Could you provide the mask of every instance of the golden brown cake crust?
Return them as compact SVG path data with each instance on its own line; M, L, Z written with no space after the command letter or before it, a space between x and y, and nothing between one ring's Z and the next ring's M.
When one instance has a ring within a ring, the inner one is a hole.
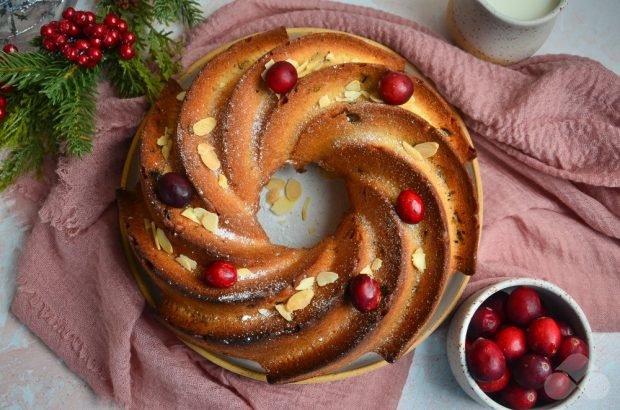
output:
M403 71L406 62L399 56L354 37L338 33L320 33L289 40L284 28L243 39L215 57L202 69L185 95L179 85L171 81L144 120L140 138L139 192L119 192L120 217L156 300L155 310L173 329L210 351L258 362L266 371L268 382L293 382L336 371L368 352L375 352L392 363L411 347L435 310L449 278L456 271L473 275L479 231L475 190L466 168L475 154L451 108L423 80L413 77L414 93L409 102L399 107L382 104L376 92L379 79L389 70ZM313 162L345 179L351 207L333 234L310 249L294 249L272 244L256 219L260 190L276 170L289 163L300 169ZM158 177L170 171L185 173L197 191L189 207L180 210L161 203L154 190ZM353 308L347 289L350 278L365 271L378 259L382 262L370 272L381 286L382 298L378 308L365 314ZM269 62L289 59L301 75L293 91L278 97L265 86L261 76ZM313 285L313 297L306 307L292 312L289 321L273 307L289 302L301 281L327 271L338 273L336 281L326 286ZM201 274L210 262L223 259L248 270L232 287L224 289L206 286ZM396 196L404 189L416 190L425 204L425 218L417 225L404 224L395 211ZM187 216L187 210L199 209L218 215L220 224L215 230ZM437 152L429 158L414 158L408 148L424 143L436 144ZM424 250L426 265L425 269L411 262L415 251ZM204 120L212 125L204 132L195 125ZM196 264L180 263L181 255Z

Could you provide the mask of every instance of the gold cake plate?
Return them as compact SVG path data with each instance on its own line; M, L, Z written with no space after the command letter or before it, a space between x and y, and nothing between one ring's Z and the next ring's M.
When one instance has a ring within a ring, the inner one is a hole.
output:
M435 331L453 310L469 281L469 277L459 272L455 272L448 280L436 310L411 348L411 351ZM200 355L213 363L234 373L260 381L266 382L266 377L264 372L257 363L250 361L210 352L194 344L185 336L163 321L160 321L178 335L185 344ZM327 382L339 380L363 374L390 364L374 353L369 353L357 359L350 365L337 371L297 382L301 384ZM141 292L150 306L154 307L155 303L144 272L130 247L126 230L121 222L120 227L122 243L131 270ZM121 185L122 189L133 188L138 182L138 150L140 130L138 130L132 141L123 170ZM232 42L224 45L212 51L194 63L178 80L184 88L188 88L196 75L207 62L242 38ZM479 205L479 214L480 230L482 225L482 189L478 163L476 158L468 164L467 168L475 184L475 191ZM336 32L332 30L317 28L288 28L287 32L291 38L298 37L317 32ZM430 81L422 76L420 72L409 62L406 71L422 79L434 89ZM471 141L469 134L458 113L454 113L467 138ZM365 38L354 36L362 39L373 45L394 52L383 45Z

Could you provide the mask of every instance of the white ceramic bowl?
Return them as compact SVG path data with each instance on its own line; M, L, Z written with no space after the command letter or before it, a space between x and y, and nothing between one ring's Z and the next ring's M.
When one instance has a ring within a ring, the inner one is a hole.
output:
M588 381L594 358L594 349L591 328L582 310L572 297L556 285L543 280L526 278L519 278L504 281L485 288L473 294L461 304L451 321L447 338L447 350L448 360L452 371L458 383L469 396L480 404L496 409L507 410L507 408L492 399L481 390L469 372L466 364L465 345L466 335L472 316L482 303L495 293L502 290L509 293L515 288L521 286L527 286L535 289L549 310L551 315L557 314L564 318L575 331L575 335L585 341L589 348L589 360L585 375L573 392L564 400L543 406L535 406L534 409L548 409L553 408L561 404L563 408L570 406L583 394L584 387Z

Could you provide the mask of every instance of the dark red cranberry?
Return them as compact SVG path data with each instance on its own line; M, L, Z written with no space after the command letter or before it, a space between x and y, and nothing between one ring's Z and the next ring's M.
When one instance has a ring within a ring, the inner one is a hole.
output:
M286 61L278 61L268 69L265 75L265 81L268 87L277 94L284 94L290 91L296 84L298 77L297 71L293 65Z
M494 340L500 348L509 362L519 358L525 354L527 350L526 334L524 330L515 326L508 326L500 329L496 334Z
M122 42L125 44L131 45L135 43L136 39L136 35L132 32L126 32L122 34Z
M377 308L381 299L381 290L379 285L376 280L366 274L359 274L351 279L349 286L349 293L351 297L353 306L358 310L362 312L368 312Z
M563 338L568 336L572 336L575 334L573 329L570 325L563 321L557 320L556 322L560 330L560 333Z
M80 39L76 41L74 45L79 51L86 51L90 47L89 42L85 39Z
M497 344L490 340L482 338L477 338L472 344L466 356L469 370L473 377L478 381L488 382L499 379L504 373L506 369L506 362L503 354Z
M77 61L78 65L82 66L87 67L89 66L91 61L87 54L85 52L84 54L80 54L77 59Z
M204 275L205 280L208 285L212 287L223 288L227 288L233 285L237 280L237 270L231 263L224 261L215 261L206 268Z
M0 121L4 120L6 118L7 114L6 109L4 108L0 108Z
M76 14L76 10L72 7L69 7L65 9L62 14L63 18L67 19L68 20L72 20L75 18Z
M69 34L70 29L71 27L71 23L70 21L66 19L62 19L59 23L59 27L58 28L60 33L65 34Z
M499 328L500 324L500 319L498 314L489 308L480 306L476 311L472 317L468 330L468 337L475 339L479 337L490 337L494 335Z
M524 388L515 384L509 384L501 393L501 398L509 408L519 410L526 410L532 408L536 404L537 398L537 394L536 390L529 388Z
M505 307L505 303L508 297L508 294L502 291L500 291L490 296L482 305L483 307L487 307L496 312L499 316L502 323L506 322Z
M182 208L188 205L191 201L193 197L193 187L189 180L182 174L174 172L169 172L159 177L156 186L156 192L159 199L167 205L178 208Z
M542 316L542 306L541 301L537 293L533 289L522 286L515 289L509 296L505 304L507 318L513 323L519 326L528 326L532 320Z
M562 372L554 372L545 380L543 389L547 397L553 400L562 400L566 398L573 391L576 386L566 373Z
M378 86L378 91L381 98L385 103L392 105L401 105L407 102L413 94L413 84L410 78L406 74L397 72L387 72L380 80Z
M86 18L87 24L94 24L96 21L96 15L92 12L88 11L84 13Z
M104 44L103 45L103 41L101 38L97 38L93 37L89 39L89 43L91 47L102 48Z
M50 39L51 38L47 38L43 40L42 44L44 49L48 51L54 51L56 48L55 42Z
M80 29L78 27L75 23L71 23L69 29L69 33L68 31L69 36L73 37L77 37L80 33Z
M120 37L119 33L115 30L109 30L104 37L103 40L104 45L110 48L114 47L119 41Z
M112 13L110 13L105 17L104 22L108 27L112 29L116 29L118 25L119 21L119 17Z
M123 44L120 48L119 51L120 57L124 60L131 60L135 55L135 50L131 45L127 44Z
M96 27L96 24L89 24L82 28L82 30L83 34L87 37L92 37Z
M42 25L40 29L40 35L44 38L50 37L56 34L54 29L49 25Z
M471 347L472 341L471 339L467 338L466 337L465 344L465 352L467 353Z
M79 51L74 47L70 46L63 48L63 54L67 60L72 61L76 61L79 55Z
M574 381L578 383L582 380L586 373L588 367L589 359L587 356L581 353L575 353L570 355L565 359L559 362L555 370L558 371L562 371L568 374Z
M499 391L505 388L508 384L511 379L510 371L507 367L504 373L499 379L493 381L487 382L477 381L478 386L486 393L494 393Z
M4 45L3 50L5 53L10 54L16 53L18 52L18 48L15 45L11 43L6 43L8 44Z
M55 44L57 48L62 48L67 42L67 37L63 34L59 34L61 35L57 35L54 41Z
M91 60L95 64L96 64L102 59L103 55L102 51L98 48L94 47L90 47L88 50L88 55Z
M7 104L7 99L4 95L0 95L0 109L5 109Z
M120 17L116 26L117 30L121 33L123 33L127 31L128 27L128 23L123 19L120 19Z
M539 389L543 386L546 379L552 372L552 368L551 364L547 358L541 355L535 354L526 354L517 360L512 368L514 380L520 385L527 388Z
M561 341L561 335L560 330L555 321L548 317L540 317L531 322L531 323L527 330L527 340L531 351L550 357L554 356L557 352Z
M558 353L557 357L558 363L560 363L571 355L576 354L581 354L585 356L585 357L589 357L589 349L587 345L584 341L579 338L575 336L569 336L562 339L557 353Z
M93 30L92 35L93 37L98 38L104 38L105 36L108 32L108 28L106 25L102 24L96 24Z
M89 24L88 19L85 12L81 11L76 11L74 19L73 19L76 24L80 27L84 27L88 25Z
M399 194L396 204L396 210L399 216L405 223L412 224L416 224L423 220L425 208L421 198L414 190L406 189Z

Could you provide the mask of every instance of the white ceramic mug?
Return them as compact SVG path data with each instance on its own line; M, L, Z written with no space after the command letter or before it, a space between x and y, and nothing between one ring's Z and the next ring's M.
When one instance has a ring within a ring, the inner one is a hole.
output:
M492 62L505 65L515 63L531 56L540 48L549 35L559 13L567 5L567 0L540 0L535 1L495 0L449 0L447 15L448 27L454 40L461 48L478 57Z

